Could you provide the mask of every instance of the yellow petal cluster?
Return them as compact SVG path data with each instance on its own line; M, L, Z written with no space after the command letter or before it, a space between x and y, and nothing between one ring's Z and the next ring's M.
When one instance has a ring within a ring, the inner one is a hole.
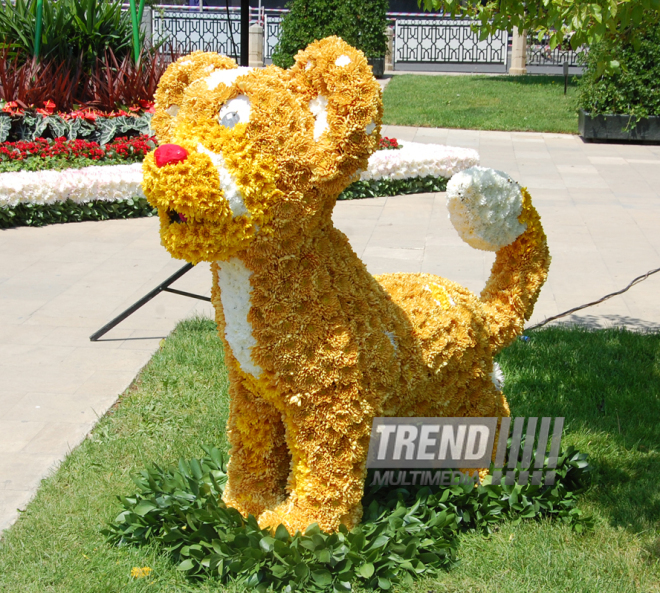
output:
M378 145L382 112L381 91L363 54L333 36L313 44L296 56L296 64L288 71L273 67L241 73L227 85L209 83L208 73L235 68L234 63L213 54L194 53L172 64L158 86L155 122L160 140L180 145L189 153L186 160L157 167L151 154L144 162L145 193L160 214L162 242L174 256L194 262L213 261L213 302L220 334L224 341L231 396L228 436L232 449L224 500L242 513L255 515L263 527L284 524L291 534L316 522L325 532L359 523L372 419L376 416L508 416L507 401L491 380L494 354L521 328L523 318L530 313L549 263L543 232L528 201L522 213L528 231L501 252L482 300L453 282L427 274L370 275L342 233L333 227L331 215L338 194L357 177ZM249 312L246 319L235 319L235 311L222 308L219 270L228 259L249 273ZM253 338L250 356L259 373L242 369L226 335L239 323ZM250 117L228 129L219 122L219 109L238 96L249 99ZM229 178L241 194L247 213L235 215L231 206ZM221 155L224 170L219 167L209 154Z

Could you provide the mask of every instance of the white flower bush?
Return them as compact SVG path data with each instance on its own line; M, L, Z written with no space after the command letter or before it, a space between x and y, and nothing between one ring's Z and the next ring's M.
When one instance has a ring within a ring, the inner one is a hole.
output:
M67 169L60 171L49 170L30 172L25 171L4 173L0 173L0 207L12 207L21 203L48 204L69 200L79 203L95 200L112 201L122 200L138 196L143 197L141 186L142 180L142 163L125 165L103 166L93 166L80 169Z
M505 173L492 169L476 166L460 172L452 177L447 186L447 201L450 219L462 239L474 248L489 251L496 251L512 242L526 230L526 226L517 220L522 212L522 195L520 186Z
M116 201L144 195L141 188L142 176L142 163L128 165L94 166L80 169L50 170L31 172L27 171L0 173L0 207L12 207L21 203L46 204L69 200L80 203L96 200ZM478 164L480 155L474 150L440 145L398 141L402 148L398 150L379 150L370 157L367 170L361 173L360 180L406 179L430 176L448 178L458 172Z
M379 150L370 157L367 170L361 173L360 180L403 179L431 176L449 178L458 172L479 164L479 155L477 151L470 149L434 144L429 144L401 141L397 141L401 148L397 150Z

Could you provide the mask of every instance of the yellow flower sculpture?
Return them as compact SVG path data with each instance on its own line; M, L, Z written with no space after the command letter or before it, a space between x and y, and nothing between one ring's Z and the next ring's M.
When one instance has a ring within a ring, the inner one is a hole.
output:
M497 251L497 261L481 299L451 281L425 274L394 274L373 278L330 219L337 195L357 177L378 145L382 112L381 91L363 54L333 36L300 51L291 70L238 68L232 60L198 51L171 64L158 86L154 124L162 145L144 161L144 190L160 216L162 242L173 256L193 262L213 261L213 299L231 381L228 435L231 455L224 501L244 514L254 514L263 527L284 524L291 534L316 522L326 532L359 524L372 418L378 416L508 416L508 405L495 380L493 356L520 332L545 279L549 262L545 237L526 193L504 175L481 169L467 172L450 195L455 203L452 215L466 238ZM494 190L495 214L485 218L470 196ZM505 225L496 233L484 222L499 217Z

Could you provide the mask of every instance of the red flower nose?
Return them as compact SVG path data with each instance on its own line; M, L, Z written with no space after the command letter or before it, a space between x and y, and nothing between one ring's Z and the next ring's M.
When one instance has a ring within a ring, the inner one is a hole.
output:
M183 147L175 144L163 144L155 150L154 155L156 164L159 168L164 166L169 163L177 163L186 160L188 153Z

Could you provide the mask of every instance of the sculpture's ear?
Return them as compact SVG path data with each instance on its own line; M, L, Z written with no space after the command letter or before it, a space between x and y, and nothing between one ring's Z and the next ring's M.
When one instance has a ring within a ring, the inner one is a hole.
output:
M378 147L382 114L381 87L375 79L363 53L350 46L338 37L329 37L310 45L295 57L296 64L289 70L291 90L300 97L304 108L309 110L315 119L308 132L313 138L314 153L311 157L315 163L317 179L329 181L346 179L346 184L352 182L357 169L366 169L368 158Z
M156 132L160 144L171 142L177 113L182 102L185 91L190 84L200 78L208 76L215 69L232 69L237 67L235 61L227 57L214 53L197 51L180 58L169 66L161 77L155 95L155 112L151 125Z

